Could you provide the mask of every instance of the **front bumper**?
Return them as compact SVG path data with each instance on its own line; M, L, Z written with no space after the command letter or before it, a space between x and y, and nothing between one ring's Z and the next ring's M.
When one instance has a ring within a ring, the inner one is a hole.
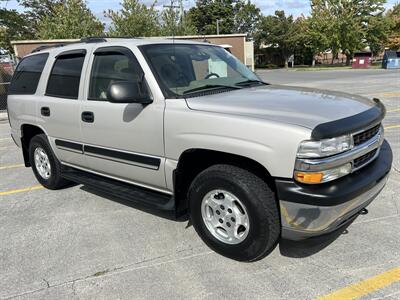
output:
M306 185L298 183L293 180L276 180L277 193L280 204L282 231L282 237L288 239L295 240L299 240L332 232L342 226L347 222L353 220L358 214L362 210L371 203L384 187L388 179L393 157L390 146L385 140L381 148L379 155L374 161L365 167L349 175L337 180L327 183L319 185Z

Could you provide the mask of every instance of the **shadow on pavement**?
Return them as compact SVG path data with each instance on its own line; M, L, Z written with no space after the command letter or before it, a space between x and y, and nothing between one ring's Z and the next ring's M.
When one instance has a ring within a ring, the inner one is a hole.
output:
M279 244L279 248L281 255L288 257L295 258L302 258L311 256L319 252L330 245L332 243L340 236L343 234L347 234L348 232L347 228L352 224L357 217L356 217L338 229L330 233L324 235L303 240L299 241L294 241L282 239Z
M358 217L356 217L335 231L324 235L299 241L294 241L282 239L279 243L279 248L281 255L293 258L302 258L311 256L319 252L330 245L332 243L340 236L348 233L347 229L354 221ZM88 186L83 185L79 189L92 194L104 198L141 211L152 215L173 221L180 222L188 222L187 227L191 227L190 221L187 215L177 218L174 213L167 211L163 211L148 207L142 203L137 202L113 196Z
M151 208L142 203L118 197L105 193L94 188L87 186L83 185L79 188L84 191L106 199L116 202L121 204L141 211L155 216L174 221L179 222L183 222L188 221L188 217L184 216L177 218L174 213L167 211L160 210L153 208Z

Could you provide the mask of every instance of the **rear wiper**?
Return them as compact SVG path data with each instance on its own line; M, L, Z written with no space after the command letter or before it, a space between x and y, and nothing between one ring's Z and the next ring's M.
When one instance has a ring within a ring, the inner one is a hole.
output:
M246 81L239 82L234 85L239 86L248 86L257 84L262 85L269 85L268 83L258 80L252 80L248 79L250 80L244 80Z
M208 84L203 86L202 86L187 90L188 91L183 92L184 95L187 94L196 92L201 91L212 89L224 88L237 89L241 89L241 88L237 86L227 85Z

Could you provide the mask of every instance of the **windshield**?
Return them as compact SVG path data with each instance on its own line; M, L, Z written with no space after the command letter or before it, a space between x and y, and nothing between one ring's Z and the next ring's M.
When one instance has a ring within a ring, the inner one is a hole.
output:
M260 82L260 79L249 69L230 53L221 47L210 45L182 44L157 44L142 46L141 49L157 78L159 84L163 91L165 96L177 98L175 97L189 96L200 92L202 93L219 89L236 89L246 87L241 84L248 82Z

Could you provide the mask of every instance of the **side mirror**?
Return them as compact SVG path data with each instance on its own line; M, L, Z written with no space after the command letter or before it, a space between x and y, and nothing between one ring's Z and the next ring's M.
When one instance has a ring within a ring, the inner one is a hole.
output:
M107 98L109 102L116 103L135 103L148 104L152 103L152 99L151 99L146 86L142 82L136 81L118 81L120 82L115 82L110 85L107 92Z

